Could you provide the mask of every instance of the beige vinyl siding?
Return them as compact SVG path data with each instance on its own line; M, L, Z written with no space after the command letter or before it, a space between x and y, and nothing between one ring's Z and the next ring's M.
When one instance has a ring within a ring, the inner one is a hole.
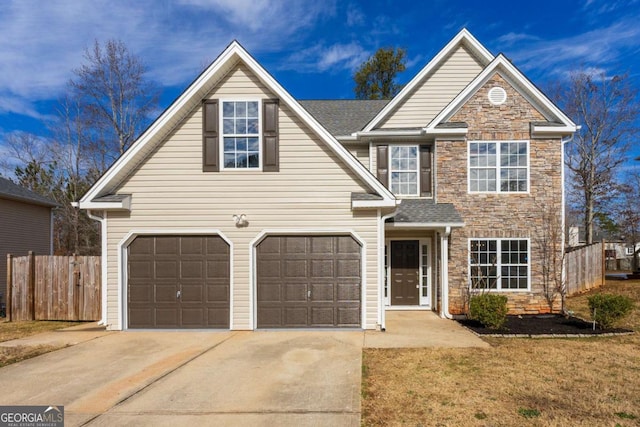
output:
M369 151L370 149L368 144L366 145L346 145L345 143L345 148L369 170L369 160L370 162Z
M427 76L423 82L417 86L412 94L391 113L387 120L382 123L381 128L412 128L425 126L467 86L482 70L481 64L464 45L460 45L444 61L440 66Z
M202 107L196 108L134 172L118 189L118 193L132 193L131 212L109 212L108 217L108 287L107 292L108 306L107 321L111 328L118 328L118 269L127 267L118 265L119 244L131 230L161 230L218 229L233 243L232 288L232 323L234 329L251 329L250 316L250 242L265 230L298 231L302 234L312 231L352 231L366 243L366 266L363 277L366 282L366 297L362 302L366 310L366 327L375 328L377 320L377 212L355 213L350 210L350 193L368 190L354 173L281 102L279 116L280 172L271 172L227 170L215 173L202 173ZM231 99L237 96L262 98L273 98L272 94L240 64L219 85L210 98ZM233 214L246 214L248 227L237 228L232 218ZM126 301L126 287L122 297Z
M6 303L7 299L6 279L7 275L7 253L16 256L25 256L30 251L34 251L36 255L51 255L51 208L8 199L0 199L0 255L2 259L0 263L0 291L3 295L2 301Z

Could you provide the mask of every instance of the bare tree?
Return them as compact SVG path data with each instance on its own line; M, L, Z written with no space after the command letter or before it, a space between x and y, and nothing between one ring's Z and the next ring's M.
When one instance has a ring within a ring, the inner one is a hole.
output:
M138 134L150 120L149 116L156 109L159 92L158 88L146 78L146 68L140 59L131 53L123 42L118 40L109 40L102 46L97 40L92 47L84 52L85 63L74 71L75 77L70 81L70 85L82 107L83 117L91 137L90 141L97 160L96 166L103 171L132 144Z
M560 296L560 309L563 314L565 311L565 303L566 291L565 280L563 272L564 258L563 236L564 232L560 213L561 211L559 204L555 203L537 206L537 210L539 215L533 238L533 242L538 251L540 258L541 274L544 296L549 307L550 312L554 312L554 307L557 297Z
M618 230L625 241L629 246L634 248L632 263L632 269L635 273L640 272L640 266L638 260L640 253L640 245L637 244L640 242L640 171L636 171L627 175L625 181L620 187L620 195L615 206Z
M609 77L603 74L596 74L580 71L572 74L567 89L554 92L556 99L564 109L581 128L576 134L573 142L567 145L566 164L570 171L569 177L572 189L579 195L579 204L583 213L583 223L586 233L586 243L590 245L593 241L593 229L595 214L600 210L606 209L605 204L614 194L616 173L622 163L626 161L626 154L630 145L632 136L638 132L637 119L640 108L636 92L626 75Z

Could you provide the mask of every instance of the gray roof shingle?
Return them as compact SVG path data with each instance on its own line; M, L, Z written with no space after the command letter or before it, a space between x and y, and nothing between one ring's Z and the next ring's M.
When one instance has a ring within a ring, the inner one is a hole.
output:
M379 200L383 200L382 196L378 195L379 194L365 193L351 193L351 200L354 201L358 201Z
M298 102L323 126L334 136L342 136L349 135L357 131L362 130L367 123L373 119L376 115L390 100L302 100Z
M120 202L124 200L131 195L127 194L110 194L103 196L99 197L92 200L94 202Z
M60 206L56 202L50 199L25 188L20 186L5 178L0 177L0 198L5 198L24 202L42 206L55 207Z
M463 224L464 222L460 215L453 205L449 203L436 203L431 199L403 199L397 209L397 214L393 217L387 220L387 222L394 223L418 223L443 224Z

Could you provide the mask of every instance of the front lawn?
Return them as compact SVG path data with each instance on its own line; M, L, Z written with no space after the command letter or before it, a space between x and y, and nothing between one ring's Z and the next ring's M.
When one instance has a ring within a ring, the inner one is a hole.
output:
M362 415L364 425L459 426L517 426L524 425L547 426L636 426L640 424L640 337L638 333L626 336L571 339L486 338L493 346L488 349L365 349L363 354ZM595 292L613 292L628 295L640 303L640 281L611 281ZM568 308L580 316L588 318L585 294L568 300ZM634 313L620 326L640 331L640 307L636 306Z
M0 321L0 342L26 337L40 333L64 328L77 325L77 322L47 321L30 321L8 322L5 318ZM1 367L27 359L61 348L64 346L42 345L36 346L26 346L4 347L0 346L0 367Z

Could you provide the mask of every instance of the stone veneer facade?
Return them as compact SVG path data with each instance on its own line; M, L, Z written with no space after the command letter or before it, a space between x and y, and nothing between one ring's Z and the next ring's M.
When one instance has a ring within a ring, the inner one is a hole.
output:
M436 141L437 203L453 203L465 221L465 227L452 230L450 240L449 283L449 304L452 315L464 313L469 286L469 255L468 242L470 238L530 238L530 291L509 290L501 293L507 296L510 313L517 314L550 312L544 293L541 276L541 256L535 242L536 231L542 225L541 208L557 207L557 215L561 217L562 189L562 143L560 138L544 139L533 139L530 132L530 122L546 121L543 115L506 81L499 74L495 75L451 117L451 122L465 122L469 126L466 140L450 140L440 139ZM529 165L529 193L468 194L468 141L479 140L502 141L507 140L529 140ZM501 105L492 105L488 99L488 90L495 86L501 86L507 93L507 101ZM555 303L559 307L559 296Z

